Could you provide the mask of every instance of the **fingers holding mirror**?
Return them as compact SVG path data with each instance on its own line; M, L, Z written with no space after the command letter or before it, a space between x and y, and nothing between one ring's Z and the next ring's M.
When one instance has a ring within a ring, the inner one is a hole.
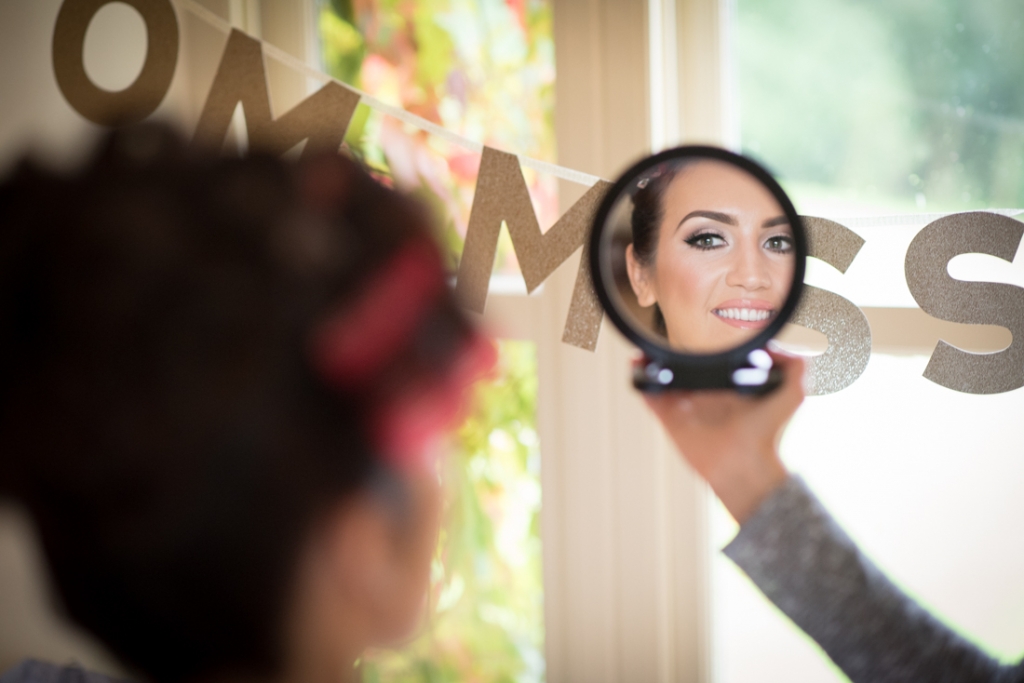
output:
M599 296L613 322L652 359L659 362L656 370L671 369L671 386L732 386L733 371L749 364L749 352L761 347L781 326L796 305L806 249L802 228L790 201L768 173L749 160L718 148L682 147L644 160L628 171L613 187L596 218L591 251ZM699 376L715 365L721 366L718 380Z

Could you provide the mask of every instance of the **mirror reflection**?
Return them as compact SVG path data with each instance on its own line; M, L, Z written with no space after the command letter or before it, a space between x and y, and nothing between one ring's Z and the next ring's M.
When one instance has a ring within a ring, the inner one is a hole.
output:
M791 289L795 268L794 234L783 208L768 188L744 169L716 159L692 158L662 163L646 169L627 184L627 190L616 199L602 233L600 263L605 287L612 295L622 316L652 339L686 354L715 354L735 348L752 339L778 315Z

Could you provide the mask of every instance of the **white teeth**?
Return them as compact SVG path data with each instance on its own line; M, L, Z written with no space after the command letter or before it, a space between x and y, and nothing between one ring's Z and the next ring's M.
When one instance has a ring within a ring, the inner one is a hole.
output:
M770 318L772 314L772 310L741 308L729 308L727 309L715 309L714 313L720 317L730 319L745 321L752 321L757 322L766 320Z

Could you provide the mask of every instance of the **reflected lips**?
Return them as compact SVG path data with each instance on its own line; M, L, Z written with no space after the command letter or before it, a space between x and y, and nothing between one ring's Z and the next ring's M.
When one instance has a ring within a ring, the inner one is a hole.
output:
M762 300L736 299L723 302L710 311L721 321L731 326L743 329L759 329L767 326L776 313L775 307L769 302Z

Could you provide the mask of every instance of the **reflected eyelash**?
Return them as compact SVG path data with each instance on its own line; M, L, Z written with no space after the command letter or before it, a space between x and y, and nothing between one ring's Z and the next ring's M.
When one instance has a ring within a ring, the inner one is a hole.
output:
M782 253L792 250L794 245L793 238L788 235L781 234L770 237L765 240L765 245L775 240L780 240L785 243L785 247L782 249L776 249L769 247L768 248L774 251Z
M695 248L703 250L713 250L721 247L723 245L703 246L697 243L702 239L709 237L724 240L723 236L715 232L709 231L703 231L690 236L684 240L685 243Z

